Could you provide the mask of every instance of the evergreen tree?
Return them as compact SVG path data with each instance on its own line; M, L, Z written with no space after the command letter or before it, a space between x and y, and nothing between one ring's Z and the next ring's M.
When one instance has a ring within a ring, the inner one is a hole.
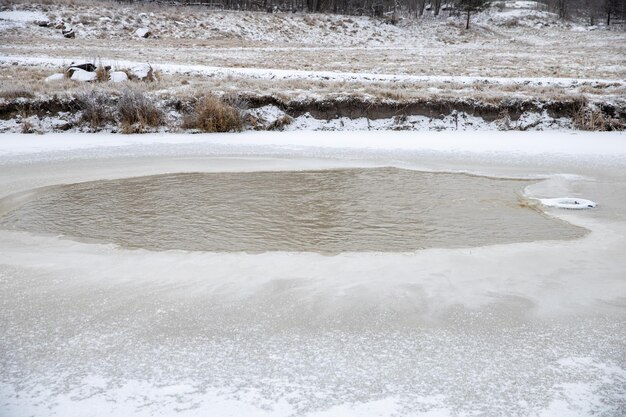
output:
M457 0L457 6L461 12L466 13L466 29L469 29L470 25L470 15L483 10L489 6L490 2L489 0Z

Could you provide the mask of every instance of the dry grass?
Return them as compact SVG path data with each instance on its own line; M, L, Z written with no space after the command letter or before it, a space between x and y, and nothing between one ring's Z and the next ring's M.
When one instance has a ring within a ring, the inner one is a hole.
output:
M116 122L111 107L111 101L105 92L93 90L87 93L82 93L78 95L77 100L82 111L81 120L82 122L87 124L92 130L97 131L103 128L106 124Z
M0 91L0 98L2 98L9 101L21 98L28 98L26 99L34 98L33 92L24 88L19 88L21 87L15 88L10 87L6 90Z
M193 111L184 118L182 127L185 129L195 129L207 132L226 132L241 131L244 124L240 109L211 94L198 99Z
M278 118L267 127L267 130L282 130L287 126L293 122L293 118L288 115L284 115Z
M97 68L96 71L96 80L99 82L108 82L109 80L109 70L104 66L100 63Z
M623 121L605 114L594 106L589 104L589 103L585 97L579 97L575 103L575 109L571 117L577 129L588 131L621 131L626 130L626 123Z
M165 121L165 117L163 113L154 103L149 100L143 91L135 89L126 89L123 93L118 102L117 110L120 124L123 133L141 133L146 131L150 127L154 128L163 125Z

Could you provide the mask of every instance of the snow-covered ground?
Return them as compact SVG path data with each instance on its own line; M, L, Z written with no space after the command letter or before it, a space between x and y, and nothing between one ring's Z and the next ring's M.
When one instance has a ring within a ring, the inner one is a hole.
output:
M0 211L19 205L33 188L65 183L176 172L253 171L385 166L509 177L546 178L526 189L528 197L586 197L599 203L596 209L575 212L546 208L548 214L591 230L584 238L457 249L435 249L406 253L344 253L335 256L281 252L256 254L131 250L104 243L81 242L61 237L0 230L0 301L3 313L0 323L0 414L13 416L154 415L354 416L479 415L536 416L618 416L626 405L623 394L626 383L626 287L623 249L626 242L625 135L617 133L444 132L438 133L385 132L250 132L233 135L0 135Z
M430 17L418 20L405 19L397 26L366 17L280 13L223 12L213 11L198 14L197 9L184 8L116 6L115 11L90 5L19 5L14 7L48 15L51 21L62 19L76 30L77 39L63 39L59 30L32 25L0 31L0 54L5 64L47 62L57 63L97 59L122 65L125 61L146 62L163 66L164 70L191 71L201 68L204 75L221 75L222 68L231 69L227 76L234 77L272 70L297 70L291 75L317 71L315 78L322 81L329 75L323 72L379 74L416 77L416 80L430 81L429 76L466 77L470 80L500 77L519 79L557 78L622 80L626 69L624 61L624 33L620 31L572 31L577 24L556 22L553 14L537 10L526 2L516 2L517 8L491 9L476 17L475 28L466 32L457 18L442 16L438 19ZM513 12L541 24L541 28L507 24ZM134 32L140 28L150 28L155 35L147 39L138 38ZM10 22L16 11L0 12L1 21ZM273 76L283 77L280 71Z
M411 102L427 102L472 100L494 106L523 101L540 110L544 105L584 99L592 109L608 109L604 116L621 120L626 96L625 31L594 27L590 30L580 22L563 22L534 2L525 1L509 2L474 16L472 30L465 30L458 17L428 15L421 19L404 18L396 25L368 17L290 13L263 13L218 11L184 7L161 7L153 5L116 5L115 13L90 1L62 4L6 4L0 12L0 76L0 101L74 96L93 90L103 90L114 96L129 86L146 89L156 101L186 100L204 92L272 97L284 103L315 99ZM110 66L115 70L128 70L137 65L151 63L159 81L150 85L134 82L84 84L64 79L49 81L52 74L62 72L67 65L87 61ZM292 123L289 129L414 129L418 130L459 129L458 122L416 115L401 126L394 119L376 120L312 120L307 115ZM573 120L556 120L539 110L524 115L536 129L574 129ZM503 129L502 123L471 119L461 129ZM31 120L35 131L45 131L52 125L68 126L72 120L42 120ZM2 131L25 131L15 117L1 124ZM73 29L77 38L65 40L59 28L64 25ZM143 38L136 35L137 30L150 30L152 37ZM523 120L512 128L530 128ZM46 18L52 24L48 27L38 26Z

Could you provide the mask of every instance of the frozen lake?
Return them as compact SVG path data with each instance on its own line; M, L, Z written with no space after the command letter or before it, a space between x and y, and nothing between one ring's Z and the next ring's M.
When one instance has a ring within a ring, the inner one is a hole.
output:
M483 134L476 136L396 133L316 134L310 141L278 134L176 137L115 137L79 135L75 138L8 136L0 138L0 278L0 415L19 416L329 416L621 416L626 408L626 260L622 254L626 243L626 147L623 135ZM596 209L583 211L535 210L519 203L529 197L584 196L600 203ZM219 230L217 242L165 238L160 233L191 236ZM421 223L400 226L416 216L439 231L438 241L425 239ZM247 240L245 230L263 230L254 210L272 222L271 232ZM296 220L308 215L317 240ZM193 192L199 187L225 197L216 199ZM250 213L240 219L232 209L247 204ZM387 220L391 237L373 227ZM145 218L159 219L161 227L151 230ZM132 222L142 232L133 237L125 223Z

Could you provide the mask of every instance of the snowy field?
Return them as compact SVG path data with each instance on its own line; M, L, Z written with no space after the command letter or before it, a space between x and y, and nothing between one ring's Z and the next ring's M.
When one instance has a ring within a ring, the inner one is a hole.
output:
M65 84L43 83L47 76L72 62L97 61L121 70L139 62L148 62L163 75L157 91L186 96L198 91L250 92L295 98L315 95L352 95L394 99L451 96L499 100L505 97L558 99L584 96L596 101L621 102L624 95L626 36L623 30L586 26L581 22L560 22L553 13L538 10L535 2L509 2L504 10L490 9L475 17L472 30L466 31L460 19L442 14L438 19L430 16L417 20L405 18L396 26L368 17L281 13L223 12L196 8L116 5L115 11L89 2L51 5L18 2L4 6L0 14L0 64L5 70L0 73L0 80L10 81L13 91L24 86L37 93L50 94L76 89ZM60 30L33 24L42 20L70 25L76 33L76 39L64 39ZM145 27L152 32L150 39L139 38L135 32Z
M0 214L19 206L39 187L96 180L179 172L242 172L390 166L425 171L465 172L496 177L543 179L525 189L527 198L580 197L597 201L596 209L576 211L543 208L547 214L590 230L584 238L453 249L439 248L398 253L353 252L330 256L303 252L227 253L132 250L101 242L83 242L60 236L0 230L0 353L0 415L15 416L206 416L467 416L621 416L626 409L626 292L624 248L626 244L626 136L618 133L443 132L439 133L384 132L248 133L233 135L1 135L0 144Z

